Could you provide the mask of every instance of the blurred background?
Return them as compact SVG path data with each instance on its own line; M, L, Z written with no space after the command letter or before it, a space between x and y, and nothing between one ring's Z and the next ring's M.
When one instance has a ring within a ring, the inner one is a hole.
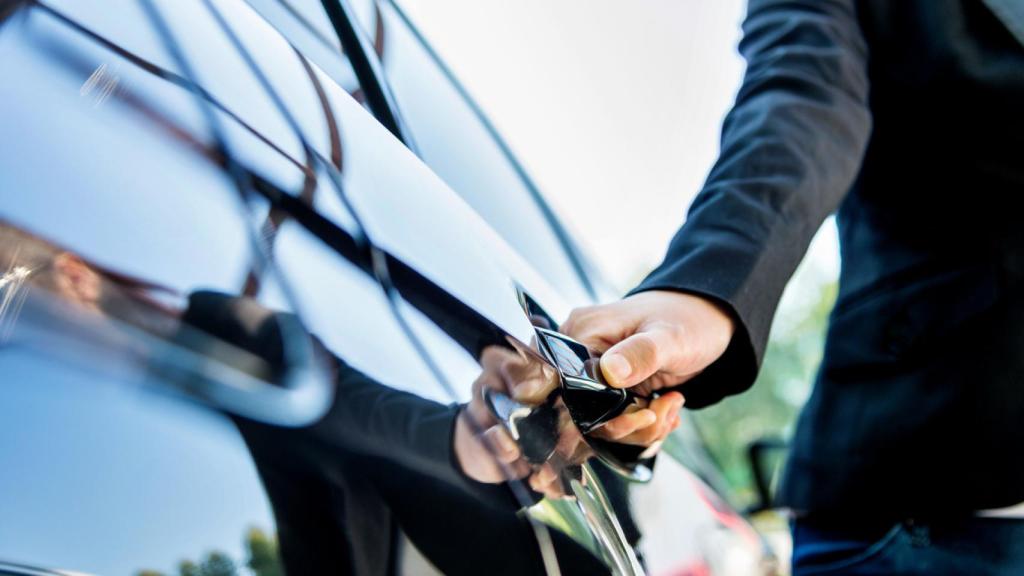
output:
M737 50L746 0L646 0L626 3L613 0L401 0L402 5L506 139L558 213L614 287L624 293L657 264L718 154L720 126L742 78L744 63ZM742 508L755 500L746 455L748 443L763 438L787 438L799 410L808 395L821 354L826 320L833 304L839 265L835 228L831 220L823 226L785 294L776 319L761 376L751 391L699 412L691 412Z

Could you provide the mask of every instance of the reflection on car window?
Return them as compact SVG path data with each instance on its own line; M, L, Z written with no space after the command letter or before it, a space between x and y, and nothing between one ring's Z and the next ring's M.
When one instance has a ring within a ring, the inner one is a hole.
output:
M461 196L513 247L571 300L582 301L589 296L566 246L553 227L527 183L480 118L389 2L372 3L365 0L357 3L361 22L374 13L373 26L366 29L378 51L389 83L418 152L426 163L457 193Z
M365 107L369 106L351 63L320 0L246 0L255 10L281 33L287 40L321 69L344 90Z
M51 482L44 493L65 503L78 494L49 459L86 471L95 459L82 500L96 522L108 520L101 506L122 490L124 502L146 511L145 497L157 500L172 477L182 486L186 512L207 504L203 525L218 526L218 536L198 542L199 531L161 508L158 537L196 538L130 554L131 567L95 556L107 550L101 545L35 548L0 537L0 555L103 573L171 574L177 572L256 573L251 547L275 538L290 573L377 573L393 565L391 540L399 524L431 561L450 573L478 567L503 553L522 574L542 569L535 533L520 509L531 500L509 498L508 483L471 484L452 463L452 433L460 407L452 403L409 334L439 342L452 334L438 328L446 319L423 301L444 291L432 284L425 299L403 301L419 308L397 312L364 260L368 249L354 240L356 223L333 196L314 197L325 167L310 161L311 153L261 90L257 98L251 68L240 62L194 6L165 2L159 5L176 37L193 25L200 40L186 50L189 61L201 61L196 93L179 57L167 59L159 44L143 57L122 46L118 25L107 23L102 34L54 8L32 3L15 25L7 22L0 35L0 76L12 79L0 117L0 129L20 147L0 157L0 184L22 196L0 207L0 296L5 342L2 373L19 375L4 391L5 419L33 432L32 452L23 452L0 433L0 454L16 454L28 464L14 480L0 474L1 495L27 493L34 477ZM242 2L223 2L228 22L283 96L314 148L340 170L341 156L325 100L311 77L321 78ZM477 369L479 348L466 342L503 335L495 329L426 349L459 355L439 364L444 372L465 378ZM319 377L329 373L335 394L272 394L295 371ZM598 560L562 534L554 534L555 547L580 573L597 573ZM407 160L409 152L391 139L393 148L372 148L363 155L364 175L394 167L379 158ZM216 482L163 470L184 449L194 452L189 471L208 467ZM205 116L197 112L197 95L228 129L229 145L214 141ZM49 418L75 427L58 431L59 451L43 449ZM321 398L324 406L300 419L274 416ZM131 530L139 522L125 514L109 519L111 530ZM126 472L143 488L122 487L104 471ZM559 458L575 467L577 433ZM339 216L325 223L301 209L312 206ZM289 351L298 343L314 361L298 365ZM17 515L28 518L45 503L34 497ZM445 510L449 526L442 534L436 530L436 510ZM418 317L415 331L404 331L397 319ZM266 500L285 530L275 535ZM224 481L246 475L237 495ZM165 388L180 392L171 398L145 392ZM377 144L372 138L351 138L353 146ZM571 421L562 417L559 432L573 432ZM251 178L260 195L236 183ZM206 520L219 511L231 522ZM233 180L227 166L244 172ZM63 530L60 545L75 531Z

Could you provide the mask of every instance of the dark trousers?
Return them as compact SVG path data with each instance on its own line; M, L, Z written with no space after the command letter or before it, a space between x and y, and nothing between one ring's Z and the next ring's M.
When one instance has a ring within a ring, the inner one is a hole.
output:
M793 521L793 576L829 574L876 575L1024 575L1024 520L981 517L965 517L932 521L905 521L872 529L845 527L832 521L826 526L819 522Z

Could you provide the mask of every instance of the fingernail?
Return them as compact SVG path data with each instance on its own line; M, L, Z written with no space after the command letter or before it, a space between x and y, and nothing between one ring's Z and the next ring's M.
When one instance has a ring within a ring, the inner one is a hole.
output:
M623 382L630 374L632 369L627 359L623 356L619 354L614 353L602 357L601 362L602 369L610 380L617 382Z

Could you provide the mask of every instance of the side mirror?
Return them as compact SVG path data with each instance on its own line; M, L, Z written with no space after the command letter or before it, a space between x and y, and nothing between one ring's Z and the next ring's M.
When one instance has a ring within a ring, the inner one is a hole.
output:
M747 450L748 461L751 471L757 496L757 501L746 509L746 513L750 515L772 509L774 505L775 493L785 458L789 450L789 443L782 440L770 438L762 438L749 443Z

